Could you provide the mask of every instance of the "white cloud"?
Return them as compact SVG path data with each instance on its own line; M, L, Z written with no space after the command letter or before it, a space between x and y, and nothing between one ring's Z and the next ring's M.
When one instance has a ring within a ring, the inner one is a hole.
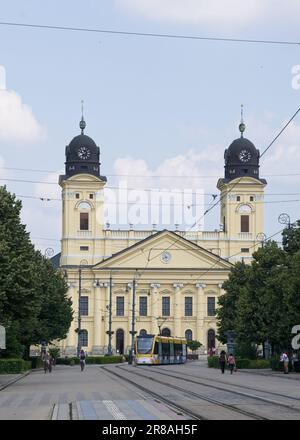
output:
M37 121L30 107L22 102L22 98L14 91L0 90L0 140L7 142L20 142L25 143L34 142L44 138L45 136L45 130Z
M244 2L240 0L114 0L118 8L132 15L142 16L149 20L180 23L197 24L205 28L219 29L220 27L232 30L233 25L235 31L246 26L252 27L256 26L259 22L267 22L273 19L277 20L281 20L288 17L294 19L296 14L300 12L300 5L298 0L288 0L284 2L274 2L274 0L248 0Z

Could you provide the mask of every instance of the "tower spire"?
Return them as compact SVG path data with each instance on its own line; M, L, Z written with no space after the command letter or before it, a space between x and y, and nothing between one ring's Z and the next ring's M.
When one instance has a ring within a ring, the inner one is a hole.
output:
M241 138L243 138L243 134L246 128L246 125L244 124L243 115L243 104L241 104L241 123L239 125L239 130L241 134Z
M79 125L81 130L81 131L82 136L84 134L84 130L86 126L86 122L85 122L83 113L84 111L84 102L85 101L81 100L81 107L82 115L81 120Z

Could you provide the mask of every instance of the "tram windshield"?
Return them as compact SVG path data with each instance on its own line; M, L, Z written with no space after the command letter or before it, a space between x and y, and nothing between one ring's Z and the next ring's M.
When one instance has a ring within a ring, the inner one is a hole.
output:
M153 339L155 338L151 337L146 338L140 337L138 337L137 340L137 349L138 353L143 354L150 354L152 351Z

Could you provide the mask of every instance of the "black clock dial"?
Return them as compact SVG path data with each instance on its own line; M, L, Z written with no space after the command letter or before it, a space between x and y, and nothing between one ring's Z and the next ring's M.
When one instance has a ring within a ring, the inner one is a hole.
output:
M239 154L239 158L241 162L247 162L251 159L251 155L250 151L249 151L245 149L244 149L242 150L241 150Z
M84 159L85 160L89 158L90 156L90 150L86 147L81 147L79 148L77 153L80 159Z

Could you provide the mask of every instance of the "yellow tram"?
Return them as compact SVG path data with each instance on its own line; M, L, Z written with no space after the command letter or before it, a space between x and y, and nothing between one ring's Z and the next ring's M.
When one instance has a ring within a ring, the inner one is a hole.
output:
M135 355L136 364L152 365L165 364L178 364L185 363L187 358L187 339L168 336L168 337L157 335L144 335L135 337Z

